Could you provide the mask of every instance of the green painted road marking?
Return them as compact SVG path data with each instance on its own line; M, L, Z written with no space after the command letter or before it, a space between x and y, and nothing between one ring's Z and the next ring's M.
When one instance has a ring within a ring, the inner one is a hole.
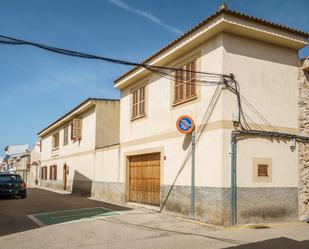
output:
M70 221L73 221L81 219L99 217L108 216L117 214L118 213L114 212L98 207L100 208L91 208L74 210L55 212L39 214L34 215L38 220L46 225L49 225L62 223Z

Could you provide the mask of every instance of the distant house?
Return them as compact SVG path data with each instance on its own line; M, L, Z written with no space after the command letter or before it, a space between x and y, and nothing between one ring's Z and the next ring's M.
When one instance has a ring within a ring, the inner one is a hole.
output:
M4 171L5 169L4 159L1 157L0 158L0 171Z
M25 181L27 176L28 165L30 161L30 148L29 144L26 144L22 145L9 145L5 147L5 151L6 157L5 159L6 163L5 170L8 171L13 171L18 173L21 174Z
M99 195L111 186L105 182L109 182L111 173L109 168L117 166L119 159L119 100L89 98L60 118L38 133L41 145L40 182L41 186L86 194ZM117 175L115 176L117 182Z
M38 185L40 180L39 169L41 162L41 142L39 141L37 141L30 151L30 158L28 167L27 178L27 184L30 185L35 186L33 185Z

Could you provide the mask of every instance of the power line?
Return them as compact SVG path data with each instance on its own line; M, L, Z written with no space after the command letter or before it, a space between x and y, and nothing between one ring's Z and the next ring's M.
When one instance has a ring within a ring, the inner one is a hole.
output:
M105 57L87 53L66 49L51 46L39 43L32 42L11 37L2 35L0 35L0 43L8 45L24 45L33 46L45 50L52 52L69 56L77 57L81 58L92 59L100 60L112 63L120 64L130 66L141 67L147 69L151 68L154 69L161 69L170 70L174 71L177 70L185 72L189 72L207 75L228 77L230 76L218 73L205 72L199 71L195 71L183 69L161 66L152 65L144 63L139 63L123 60L116 59L108 57Z
M79 58L100 60L111 63L119 64L129 66L141 67L148 70L160 75L162 77L172 80L177 80L187 85L192 83L184 82L182 78L178 78L170 73L162 72L162 70L177 71L185 72L189 73L193 73L198 76L192 84L202 86L210 86L214 85L225 84L228 89L236 95L237 99L239 114L240 121L240 125L243 130L251 130L251 129L245 117L249 118L248 115L245 115L242 109L241 99L244 100L245 104L258 115L260 119L274 131L276 130L250 103L240 94L239 85L232 75L208 72L196 71L189 70L182 68L176 68L161 66L152 65L144 63L138 63L134 62L95 55L72 50L55 47L39 43L24 40L2 35L0 35L0 43L7 45L26 45L35 47L52 52L60 54ZM219 80L210 80L205 77L216 78ZM231 83L235 84L233 88L226 79L226 78L230 80L230 84ZM223 79L223 84L222 81L222 77Z

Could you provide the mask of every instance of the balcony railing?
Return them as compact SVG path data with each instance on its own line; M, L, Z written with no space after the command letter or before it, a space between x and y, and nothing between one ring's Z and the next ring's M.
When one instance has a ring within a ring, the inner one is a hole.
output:
M52 148L51 156L54 157L54 156L58 156L59 154L59 147L56 147Z

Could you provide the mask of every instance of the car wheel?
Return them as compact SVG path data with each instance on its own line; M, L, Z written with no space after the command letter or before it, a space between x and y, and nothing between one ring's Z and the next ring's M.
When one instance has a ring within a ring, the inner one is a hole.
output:
M27 196L27 194L24 194L20 196L22 198L20 199L25 199Z

